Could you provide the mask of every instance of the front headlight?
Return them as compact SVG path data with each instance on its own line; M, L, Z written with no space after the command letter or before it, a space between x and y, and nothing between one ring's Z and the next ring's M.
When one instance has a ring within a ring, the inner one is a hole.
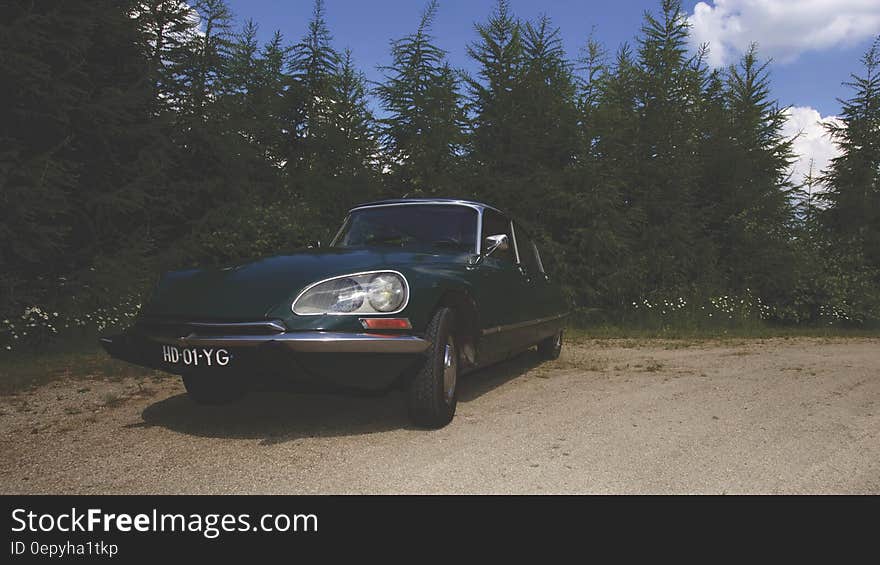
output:
M292 305L293 312L298 315L340 315L383 314L396 313L403 309L408 301L409 290L407 281L401 274L394 271L382 271L347 275L318 282L306 288L294 301Z

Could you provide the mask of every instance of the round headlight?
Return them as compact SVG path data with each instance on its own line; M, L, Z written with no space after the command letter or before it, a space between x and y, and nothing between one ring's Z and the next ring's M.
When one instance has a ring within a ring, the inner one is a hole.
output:
M364 304L364 293L362 288L353 278L341 278L326 282L313 289L302 297L297 305L296 311L307 314L328 312L349 313L358 309Z
M363 289L357 282L349 278L332 281L329 285L328 294L335 295L336 301L329 305L328 310L335 312L352 312L360 308L363 304Z
M384 273L374 276L370 282L367 296L370 304L377 312L390 312L399 308L405 300L405 289L402 281L399 276L389 273Z

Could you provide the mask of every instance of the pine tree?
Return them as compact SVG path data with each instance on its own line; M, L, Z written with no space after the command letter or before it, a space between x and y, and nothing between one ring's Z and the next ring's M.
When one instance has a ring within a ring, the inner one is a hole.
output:
M355 67L350 50L341 55L333 48L331 35L325 21L323 1L315 2L314 12L305 37L294 49L290 68L295 86L292 99L302 104L296 115L300 120L295 126L291 157L286 168L293 191L302 196L313 209L317 224L325 230L322 239L330 238L332 227L341 219L348 208L358 202L372 198L377 191L378 178L376 168L378 148L373 117L368 107L366 79Z
M330 107L330 121L332 125L327 140L328 151L324 157L331 160L324 165L327 175L321 182L328 183L324 197L319 203L324 225L334 227L351 207L359 203L373 199L379 195L379 147L376 130L376 123L368 104L366 78L355 66L350 50L345 50L332 81L332 97ZM328 232L323 236L328 239L333 234Z
M367 83L365 75L355 67L350 49L345 49L337 74L334 78L334 97L332 106L335 125L341 137L340 144L344 151L340 158L340 168L354 174L366 167L373 167L378 156L374 118L370 109L367 94Z
M88 41L81 27L91 14L81 6L65 5L61 2L43 3L38 6L24 2L4 3L0 9L0 112L0 256L1 313L10 315L16 306L31 299L35 280L55 260L64 256L65 238L69 231L70 196L76 185L77 164L63 156L71 141L69 124L76 109L86 97L82 84L86 79L76 65L87 49ZM69 25L69 32L61 36L64 25Z
M576 87L571 66L563 49L560 29L554 26L547 16L542 16L535 22L527 22L524 31L524 46L525 62L523 70L521 96L526 129L525 137L529 144L525 151L530 165L540 164L551 169L559 170L570 164L575 150L577 116L575 102Z
M582 194L581 203L586 221L576 231L582 258L574 255L573 260L581 264L579 276L575 277L582 304L591 307L605 307L617 312L630 301L644 295L645 266L641 256L643 252L636 243L645 213L636 198L639 175L638 141L640 137L641 122L636 100L639 94L639 70L628 44L623 44L618 50L606 74L590 87L598 90L595 108L583 108L582 147L577 170L577 191Z
M696 195L696 203L704 220L702 236L712 244L713 257L707 268L712 277L704 282L708 286L707 291L727 290L722 274L720 248L728 246L729 218L737 212L729 204L731 197L728 190L736 173L736 164L729 158L735 138L725 90L725 73L723 69L714 69L706 76L702 91L702 98L700 106L697 162L699 166L699 183ZM703 54L708 53L707 46L703 46Z
M294 89L295 80L284 72L289 63L290 49L285 46L281 32L277 30L263 47L258 62L258 74L252 89L258 101L255 105L257 116L262 118L255 133L267 159L273 167L281 169L285 162L286 146L288 137L285 133L289 125L287 108L289 100L288 93Z
M232 14L225 0L196 0L194 8L198 16L199 24L203 31L192 36L190 48L187 52L189 59L185 72L190 86L188 110L197 115L204 115L208 104L222 94L225 76L228 71L227 63L231 57L232 38Z
M757 59L756 46L752 46L743 57L739 65L731 67L727 71L725 95L730 121L730 142L724 157L729 164L725 177L719 180L715 199L724 216L721 237L717 242L725 280L730 290L741 294L746 288L758 293L763 299L774 303L784 297L792 282L789 275L793 272L790 241L793 218L792 188L788 179L792 156L792 141L781 134L787 118L786 111L770 98L769 79L766 63L760 64Z
M469 46L469 54L479 65L478 77L469 79L473 127L470 158L471 163L469 183L477 196L504 208L532 228L532 234L546 250L544 254L550 264L564 264L558 243L575 220L565 187L567 170L573 163L578 149L576 90L572 67L563 50L558 29L545 17L523 25L511 14L507 2L499 2L487 22L476 26L479 40Z
M699 237L702 221L694 202L697 189L696 137L699 96L703 80L700 69L688 55L688 25L679 0L663 0L661 18L646 13L638 50L638 95L635 105L639 116L636 163L638 175L630 189L631 205L638 209L635 245L640 251L646 277L642 284L642 293L661 291L665 294L679 292L690 295L690 288L702 277L706 256L705 244Z
M146 55L148 59L153 91L153 103L159 107L180 110L183 104L184 90L181 73L189 58L189 47L198 34L197 14L186 0L136 0L129 12L146 40Z
M160 131L151 124L152 89L144 39L125 2L97 1L87 3L53 2L5 4L2 9L0 41L3 81L0 138L0 235L3 242L0 254L2 294L0 309L7 313L24 302L89 298L76 292L99 258L123 249L131 251L148 245L149 207L159 196L163 141ZM66 277L63 287L57 277Z
M605 121L612 111L611 99L613 82L624 76L616 77L603 47L591 37L587 42L578 61L579 76L576 76L579 144L575 160L568 173L564 191L555 210L556 218L552 223L558 225L554 239L557 244L557 267L566 280L579 281L572 289L577 303L591 309L612 306L618 309L626 297L627 260L629 256L624 211L618 184L603 176L603 166L611 166L604 158L603 152L610 147L614 129L605 130ZM623 105L629 108L629 101L623 100Z
M832 139L840 149L841 154L833 160L821 180L827 191L822 195L828 208L823 215L825 223L834 237L839 240L842 253L862 253L873 268L880 268L880 38L878 38L863 57L864 75L853 75L851 81L843 83L854 91L850 99L843 100L840 121L827 123L825 127Z
M479 65L478 78L468 77L470 100L474 112L471 157L478 166L486 167L485 176L507 172L519 164L515 162L518 143L519 91L524 60L524 50L520 24L512 14L507 0L499 0L487 22L474 25L480 40L469 45L467 49L468 55Z
M281 117L285 91L292 79L283 72L289 57L289 49L284 46L281 33L277 30L268 42L261 48L257 40L258 27L252 21L248 21L231 46L231 52L227 67L226 83L223 88L224 119L228 121L230 131L238 131L273 169L280 169L283 140L281 129Z
M179 101L161 115L175 150L165 186L172 204L167 209L165 240L173 242L192 234L212 230L243 210L242 206L258 202L278 185L278 173L273 164L265 159L265 148L254 144L242 127L241 109L234 104L241 94L235 83L235 74L241 72L242 53L251 47L238 45L232 26L232 15L224 0L203 0L194 4L195 16L189 18L193 29L188 34L190 40L177 48L179 52L169 53L169 60L174 61L173 72L180 92L171 96Z
M301 110L302 122L297 132L298 141L292 163L306 171L318 166L317 160L333 158L327 153L334 149L327 139L334 131L332 111L334 100L334 82L340 62L340 56L332 46L332 37L325 21L325 12L323 0L315 0L312 18L309 23L306 35L293 49L290 70L301 91L303 106Z
M392 194L417 194L453 196L458 187L453 181L460 160L464 119L458 77L446 60L446 52L434 44L430 30L439 5L435 0L431 0L425 9L416 32L391 43L392 65L380 68L384 73L384 82L374 90L388 116L380 121L389 174L389 189Z

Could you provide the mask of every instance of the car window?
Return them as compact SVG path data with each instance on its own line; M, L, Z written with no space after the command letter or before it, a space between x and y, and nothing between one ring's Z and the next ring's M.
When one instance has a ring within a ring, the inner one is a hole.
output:
M519 225L515 225L515 233L518 251L521 264L526 268L527 272L534 274L543 272L539 258L537 254L537 249L525 230Z
M487 248L486 238L493 235L498 235L502 234L507 235L509 242L509 248L506 250L496 250L491 256L495 258L512 263L516 262L514 253L513 240L510 227L510 221L501 214L493 210L487 209L483 212L482 235L483 239L481 248L484 253Z
M415 205L376 206L353 211L343 226L333 245L344 248L369 246L424 247L469 252L475 251L477 216L476 210L470 207L455 205Z

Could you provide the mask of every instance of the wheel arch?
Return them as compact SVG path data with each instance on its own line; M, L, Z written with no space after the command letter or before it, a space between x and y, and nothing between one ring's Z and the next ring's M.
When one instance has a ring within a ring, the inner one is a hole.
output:
M464 368L469 368L476 365L476 354L480 336L480 314L478 305L469 292L463 288L451 288L443 291L433 309L444 307L452 309L455 313L455 326L454 333L459 350L459 364Z

